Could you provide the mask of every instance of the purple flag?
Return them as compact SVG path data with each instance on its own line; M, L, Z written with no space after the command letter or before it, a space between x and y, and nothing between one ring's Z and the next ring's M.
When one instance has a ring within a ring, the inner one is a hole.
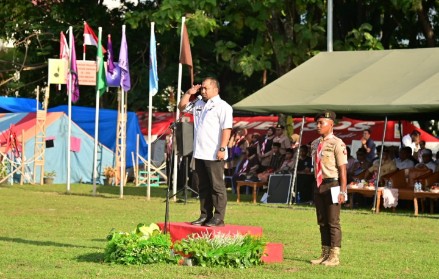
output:
M117 64L113 62L114 57L114 53L112 47L111 35L108 35L107 48L107 70L106 74L107 86L110 87L119 87L120 85L120 80L121 76L120 73L120 69Z
M111 73L112 75L115 65L114 67L113 59L114 55L113 54L112 43L111 39L111 35L109 33L108 37L107 46L108 53L107 60L107 72Z
M67 87L68 93L72 92L71 98L72 102L76 103L79 99L79 92L78 73L76 59L76 55L74 38L73 34L68 34L71 36L71 40L72 44L70 47L71 51L70 60L69 74L71 77L72 83L71 81L72 88L70 88L69 83L68 81L67 83Z
M120 84L124 91L126 92L130 90L131 86L129 69L128 54L128 48L126 40L125 31L125 25L123 25L122 30L122 37L120 50L119 57L119 62L118 64L120 68L121 72L121 77Z

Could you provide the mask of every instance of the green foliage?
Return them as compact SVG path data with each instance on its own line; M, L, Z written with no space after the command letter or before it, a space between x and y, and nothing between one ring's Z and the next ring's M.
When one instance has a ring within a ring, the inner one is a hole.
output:
M337 48L341 49L356 50L380 50L384 49L382 44L378 39L371 35L372 27L369 23L363 23L358 29L354 29L348 33L344 45L337 44Z
M195 234L175 243L174 244L174 252L190 256L194 265L199 265L205 267L247 268L253 266L262 264L261 258L263 254L266 243L261 238L248 235L241 235L239 234L233 235L218 233L213 235L206 233L202 233L201 235Z
M47 178L52 178L56 177L56 172L57 171L53 170L49 172L44 172L44 177Z
M98 26L103 26L104 36L111 33L116 57L118 53L122 24L126 24L132 86L128 99L128 110L146 110L149 100L145 97L148 91L149 39L150 22L155 22L159 83L159 92L154 98L153 102L158 111L175 111L175 93L171 97L166 91L176 92L179 53L181 17L185 15L191 44L196 82L207 75L215 75L223 85L221 93L222 98L231 103L238 101L259 89L264 85L288 72L319 52L326 50L327 1L323 0L197 0L140 1L137 5L122 0L122 8L109 11L100 1L79 0L69 1L16 0L0 4L0 39L12 39L15 43L15 49L7 54L0 52L0 80L5 81L0 88L0 95L16 95L34 98L36 85L43 87L47 81L47 60L59 56L59 31L65 31L71 24L75 35L77 56L81 57L83 21L87 21L96 32ZM426 47L436 47L438 42L436 32L439 28L439 1L403 0L382 1L378 0L334 1L334 28L333 37L335 50L369 50ZM80 86L81 96L77 105L89 106L95 102L94 87ZM101 98L102 107L117 108L117 94L113 88ZM68 102L64 87L60 94L50 94L49 106L54 106ZM96 48L87 46L87 59L94 59ZM183 74L183 91L190 86L186 70ZM12 79L18 71L20 78ZM57 91L52 85L51 92Z
M130 233L124 232L117 232L113 229L107 237L108 242L105 251L104 259L106 262L129 265L133 265L159 263L176 263L179 258L171 254L171 242L169 234L162 234L159 228L155 223L148 226L139 223L136 230Z
M8 175L8 164L6 163L0 162L0 180L4 178Z

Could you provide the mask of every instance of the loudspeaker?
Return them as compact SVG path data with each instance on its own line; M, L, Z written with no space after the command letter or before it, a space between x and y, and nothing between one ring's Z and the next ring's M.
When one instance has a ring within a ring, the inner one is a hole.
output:
M178 122L176 126L175 133L177 152L178 155L182 156L186 156L193 152L193 142L194 132L193 123L189 122Z
M292 174L273 174L269 176L268 188L268 192L267 203L281 203L288 204L290 196L291 184L292 178Z

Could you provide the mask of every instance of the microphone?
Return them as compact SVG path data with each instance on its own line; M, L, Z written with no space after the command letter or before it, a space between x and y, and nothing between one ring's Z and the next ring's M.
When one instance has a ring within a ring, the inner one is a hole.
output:
M200 95L198 95L193 101L187 104L184 110L184 112L186 112L193 108L193 107L197 101L202 100L202 96Z

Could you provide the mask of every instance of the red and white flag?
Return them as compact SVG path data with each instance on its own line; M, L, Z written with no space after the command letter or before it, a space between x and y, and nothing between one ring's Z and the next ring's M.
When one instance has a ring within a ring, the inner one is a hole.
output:
M85 22L84 23L84 44L87 45L93 45L97 47L98 45L98 38L94 32L89 25Z
M84 35L83 33L84 41L84 54L85 52L85 45L93 45L97 47L98 45L98 38L90 26L84 21ZM106 53L106 49L102 46L102 52L105 53Z

